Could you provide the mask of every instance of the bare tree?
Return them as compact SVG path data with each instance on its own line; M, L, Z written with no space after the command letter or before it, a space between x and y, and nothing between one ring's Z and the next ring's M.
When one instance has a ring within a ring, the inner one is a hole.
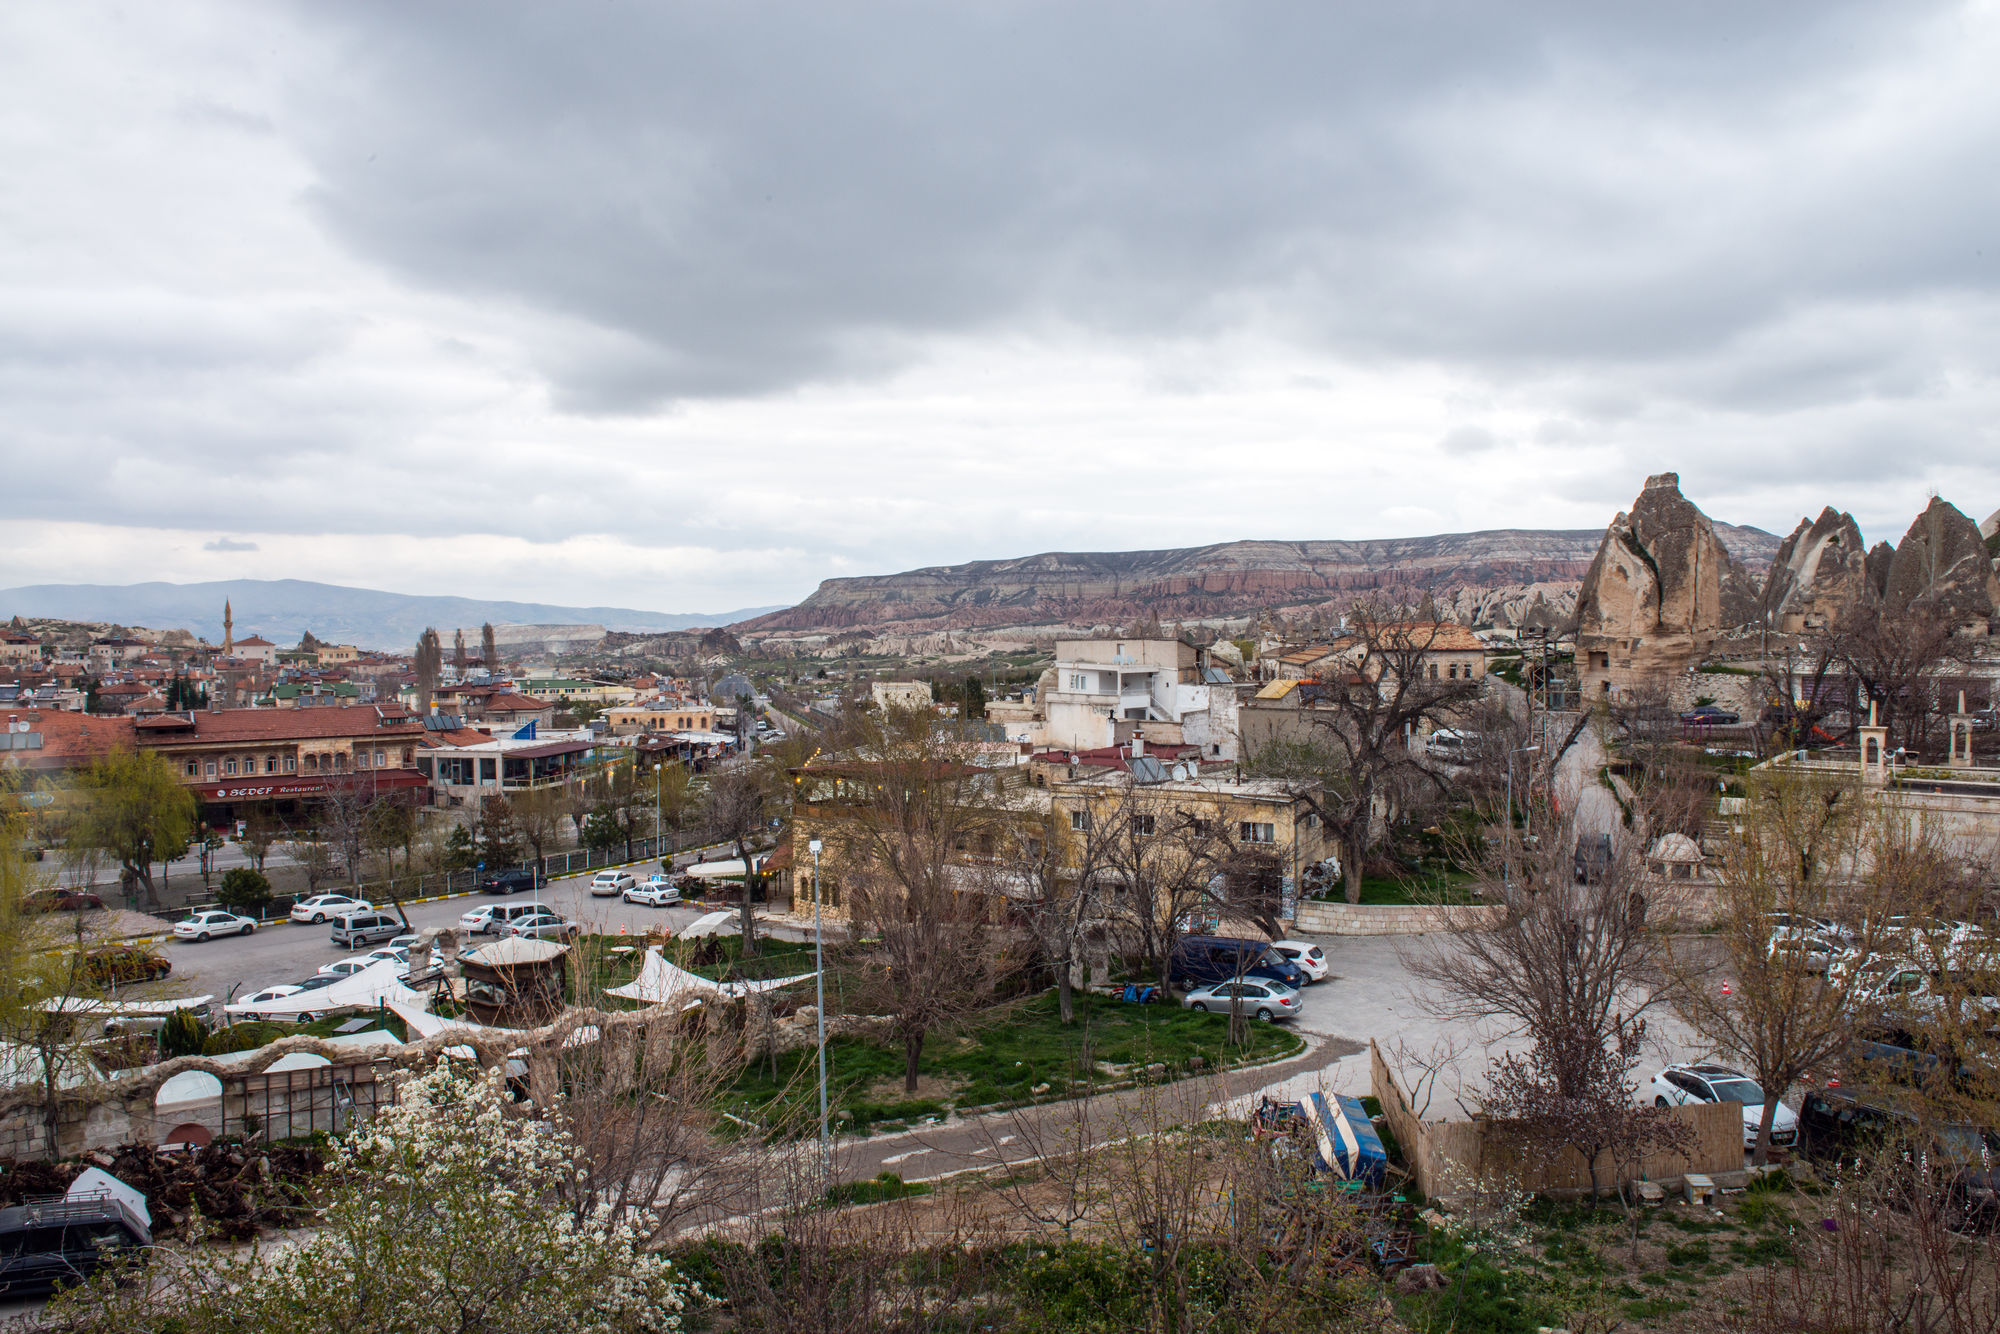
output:
M468 657L463 628L458 628L455 632L453 656L453 666L458 679L463 680L468 667Z
M519 792L511 800L514 821L520 837L528 844L537 863L544 861L550 847L557 842L563 822L570 817L570 796L561 786L546 786Z
M889 1016L905 1057L905 1089L914 1094L924 1045L932 1034L952 1030L991 1004L998 975L1011 963L996 946L994 924L1005 917L1005 878L995 866L970 864L970 858L1010 833L1005 804L998 799L998 775L970 764L970 748L916 719L890 718L866 752L869 758L852 761L851 806L825 829L853 923L868 942L857 959L867 1002Z
M1573 821L1559 823L1547 812L1550 834L1523 855L1520 881L1503 881L1489 857L1480 867L1483 897L1504 907L1505 916L1498 925L1453 918L1443 930L1414 938L1404 949L1408 968L1426 987L1418 1002L1440 1017L1473 1022L1492 1020L1554 1052L1581 1052L1585 1046L1576 1035L1593 1035L1602 1047L1664 1000L1667 977L1662 932L1651 927L1674 918L1682 890L1649 877L1629 838L1615 842L1612 863L1579 879L1568 854L1576 833ZM1562 1097L1583 1097L1586 1068L1559 1064L1551 1068L1552 1088Z
M753 903L757 874L752 868L750 841L763 833L768 817L771 778L763 766L741 765L723 772L711 781L704 807L704 822L712 838L733 842L744 867L740 899L740 923L745 957L754 956L757 952Z
M1384 813L1382 807L1400 782L1445 790L1450 777L1422 763L1411 741L1435 727L1455 724L1478 698L1481 686L1468 675L1454 678L1439 672L1436 654L1459 626L1413 618L1406 612L1363 602L1349 610L1339 665L1322 673L1316 683L1317 706L1308 712L1313 731L1311 741L1270 747L1257 764L1270 777L1313 780L1298 785L1298 795L1312 807L1339 841L1349 903L1360 900L1367 853Z
M1844 618L1832 635L1834 652L1877 710L1878 719L1889 731L1890 745L1905 745L1911 752L1920 754L1939 708L1935 679L1939 670L1959 653L1950 622L1922 609L1901 610L1872 606L1858 608Z
M482 664L488 673L495 676L500 675L500 664L495 631L490 621L482 624L481 637L481 646Z

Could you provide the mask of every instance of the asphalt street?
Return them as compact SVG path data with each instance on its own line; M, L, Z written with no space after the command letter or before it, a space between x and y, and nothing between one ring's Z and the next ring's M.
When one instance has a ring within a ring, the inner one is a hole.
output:
M158 946L174 963L173 977L160 987L166 994L246 996L266 986L297 981L316 972L320 966L366 951L351 951L330 942L330 925L290 924L261 926L250 937L227 937L200 943L176 939ZM620 898L591 896L588 888L593 872L552 880L537 894L490 895L474 894L405 907L412 928L456 927L461 915L484 903L540 901L583 926L586 931L643 935L650 926L663 923L676 932L710 908L695 906L655 908L624 903ZM642 876L650 867L631 868ZM777 934L793 934L781 927Z

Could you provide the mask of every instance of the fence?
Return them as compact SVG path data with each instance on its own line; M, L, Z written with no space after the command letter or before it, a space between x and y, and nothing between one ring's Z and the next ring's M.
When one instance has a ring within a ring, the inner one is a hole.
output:
M1492 1134L1490 1126L1477 1121L1426 1122L1417 1115L1395 1075L1371 1039L1371 1087L1419 1189L1427 1198L1451 1193L1458 1188L1453 1176L1492 1176L1507 1179L1521 1189L1532 1193L1571 1194L1591 1189L1590 1167L1577 1152L1555 1160L1526 1161ZM1687 1125L1693 1139L1688 1153L1653 1154L1628 1167L1622 1179L1669 1180L1692 1172L1710 1174L1742 1170L1744 1147L1742 1115L1736 1104L1701 1104L1671 1108L1669 1114ZM1600 1162L1600 1185L1609 1189L1621 1184L1618 1173L1609 1162Z

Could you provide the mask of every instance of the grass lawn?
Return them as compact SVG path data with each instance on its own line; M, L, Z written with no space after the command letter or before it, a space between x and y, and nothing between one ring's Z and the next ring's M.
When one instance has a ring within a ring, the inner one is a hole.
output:
M837 1120L848 1132L900 1129L927 1116L999 1103L1022 1102L1132 1077L1126 1068L1163 1062L1174 1076L1187 1073L1195 1056L1211 1071L1224 1061L1258 1060L1299 1050L1303 1042L1279 1025L1251 1023L1251 1044L1230 1054L1226 1016L1202 1014L1167 1005L1128 1005L1103 997L1077 996L1077 1022L1066 1028L1060 1024L1052 991L1012 1005L976 1032L928 1040L920 1067L919 1096L908 1099L902 1089L903 1057L899 1048L853 1036L829 1041L830 1096ZM724 1097L727 1111L764 1124L786 1114L816 1119L816 1051L807 1049L780 1055L775 1064L760 1062L741 1076Z
M1467 904L1476 902L1471 893L1472 877L1463 872L1427 871L1420 876L1398 877L1364 876L1360 903L1368 905L1401 905L1438 903ZM1342 886L1336 886L1330 901L1345 901Z

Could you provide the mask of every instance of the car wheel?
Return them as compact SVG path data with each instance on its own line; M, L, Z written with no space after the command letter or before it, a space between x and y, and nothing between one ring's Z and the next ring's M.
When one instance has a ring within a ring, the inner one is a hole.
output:
M1208 1013L1206 1005L1199 1002L1195 1002L1188 1007L1193 1011L1203 1013Z
M326 919L324 913L315 912L309 921L315 925L322 924Z
M197 932L194 939L198 942L207 942L210 938L210 934L206 931Z
M241 930L241 934L247 936L254 933L255 927L255 923L246 923Z
M1664 1096L1655 1096L1655 1108L1668 1108L1669 1104L1667 1100Z
M1257 1019L1262 1022L1272 1022L1273 1018L1272 1012L1266 1008L1260 1008L1256 1013Z
M302 1012L295 1016L295 1022L302 1024L308 1024L314 1022L317 1016L310 1012Z

